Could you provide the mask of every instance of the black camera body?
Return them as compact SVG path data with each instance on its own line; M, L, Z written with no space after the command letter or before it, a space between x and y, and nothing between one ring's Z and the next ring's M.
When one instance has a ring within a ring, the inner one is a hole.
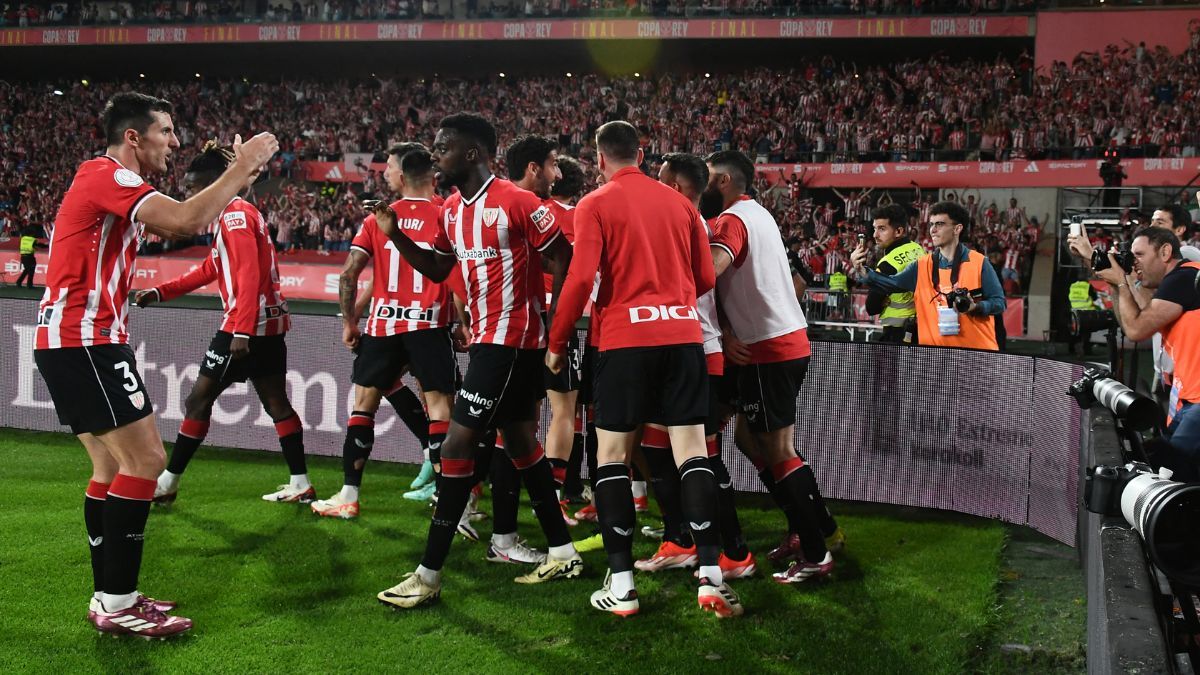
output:
M1135 259L1130 249L1130 244L1127 242L1120 242L1112 252L1117 261L1118 265L1124 270L1126 274L1133 274ZM1094 271L1100 271L1112 267L1107 252L1097 249L1093 251L1092 262L1092 267Z
M1090 512L1107 516L1122 516L1121 496L1126 486L1137 475L1154 473L1150 467L1143 463L1131 463L1124 466L1097 466L1086 476L1084 488L1084 506Z
M972 303L983 299L983 294L982 289L970 290L957 288L945 294L946 301L949 306L959 313L966 313L970 308Z

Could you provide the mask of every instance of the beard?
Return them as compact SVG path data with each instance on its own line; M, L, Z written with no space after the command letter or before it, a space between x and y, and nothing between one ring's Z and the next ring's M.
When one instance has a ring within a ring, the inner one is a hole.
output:
M706 219L711 219L720 215L724 210L724 199L719 191L713 191L707 190L701 194L699 208L701 215Z

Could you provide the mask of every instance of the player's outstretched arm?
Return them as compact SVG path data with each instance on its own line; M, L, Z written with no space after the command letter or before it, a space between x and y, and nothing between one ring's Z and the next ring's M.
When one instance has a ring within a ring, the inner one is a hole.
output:
M377 225L382 233L393 243L402 257L420 273L433 281L440 283L448 277L456 262L454 253L421 248L408 237L399 230L395 213L387 203L379 202L373 207Z
M235 159L217 180L199 193L181 203L161 193L153 193L137 211L137 219L154 232L167 236L187 236L199 234L212 222L238 193L278 151L278 143L274 136L267 132L261 132L243 144L240 136L235 137L234 147Z
M140 307L145 307L156 302L164 302L192 292L216 280L217 276L217 271L211 256L207 256L201 265L183 275L154 288L139 292L135 297L135 303Z

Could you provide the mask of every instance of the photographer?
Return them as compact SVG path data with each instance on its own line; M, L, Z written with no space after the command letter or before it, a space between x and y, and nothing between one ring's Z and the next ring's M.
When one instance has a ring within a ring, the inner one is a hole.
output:
M891 277L863 267L868 252L865 245L858 247L850 257L857 275L873 288L889 293L908 291L914 293L919 344L929 346L945 346L999 351L994 318L1003 314L1006 304L1001 285L995 270L983 255L966 247L960 241L969 217L962 205L951 202L939 202L930 207L929 232L936 251Z
M1183 261L1180 252L1181 245L1175 234L1166 228L1150 226L1135 233L1131 248L1134 259L1134 273L1127 274L1113 254L1109 254L1111 266L1097 272L1097 276L1109 284L1116 298L1117 315L1122 329L1129 338L1136 341L1148 339L1156 333L1162 333L1164 351L1174 364L1166 436L1175 449L1189 456L1193 462L1200 460L1200 413L1194 405L1200 401L1200 310L1200 294L1196 286L1200 263ZM1144 305L1136 300L1132 287L1136 283L1155 293Z

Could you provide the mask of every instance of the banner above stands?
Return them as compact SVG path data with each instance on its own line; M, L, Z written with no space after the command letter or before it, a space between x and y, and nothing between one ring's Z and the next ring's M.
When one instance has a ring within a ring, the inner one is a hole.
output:
M799 19L710 18L690 19L576 19L457 21L416 21L278 24L210 24L0 29L0 46L137 45L235 43L370 42L495 41L627 39L632 40L758 38L779 39L1032 37L1036 20L1031 16L945 17L900 18L809 18Z
M1099 159L1082 160L1052 160L993 162L921 162L821 164L757 164L758 172L772 182L802 174L806 188L848 187L909 188L914 184L926 188L1100 187ZM1128 177L1124 183L1124 187L1185 186L1200 173L1200 158L1124 159L1122 164ZM362 182L361 163L301 161L301 175L305 180L315 182ZM382 173L386 164L374 163L369 168Z

